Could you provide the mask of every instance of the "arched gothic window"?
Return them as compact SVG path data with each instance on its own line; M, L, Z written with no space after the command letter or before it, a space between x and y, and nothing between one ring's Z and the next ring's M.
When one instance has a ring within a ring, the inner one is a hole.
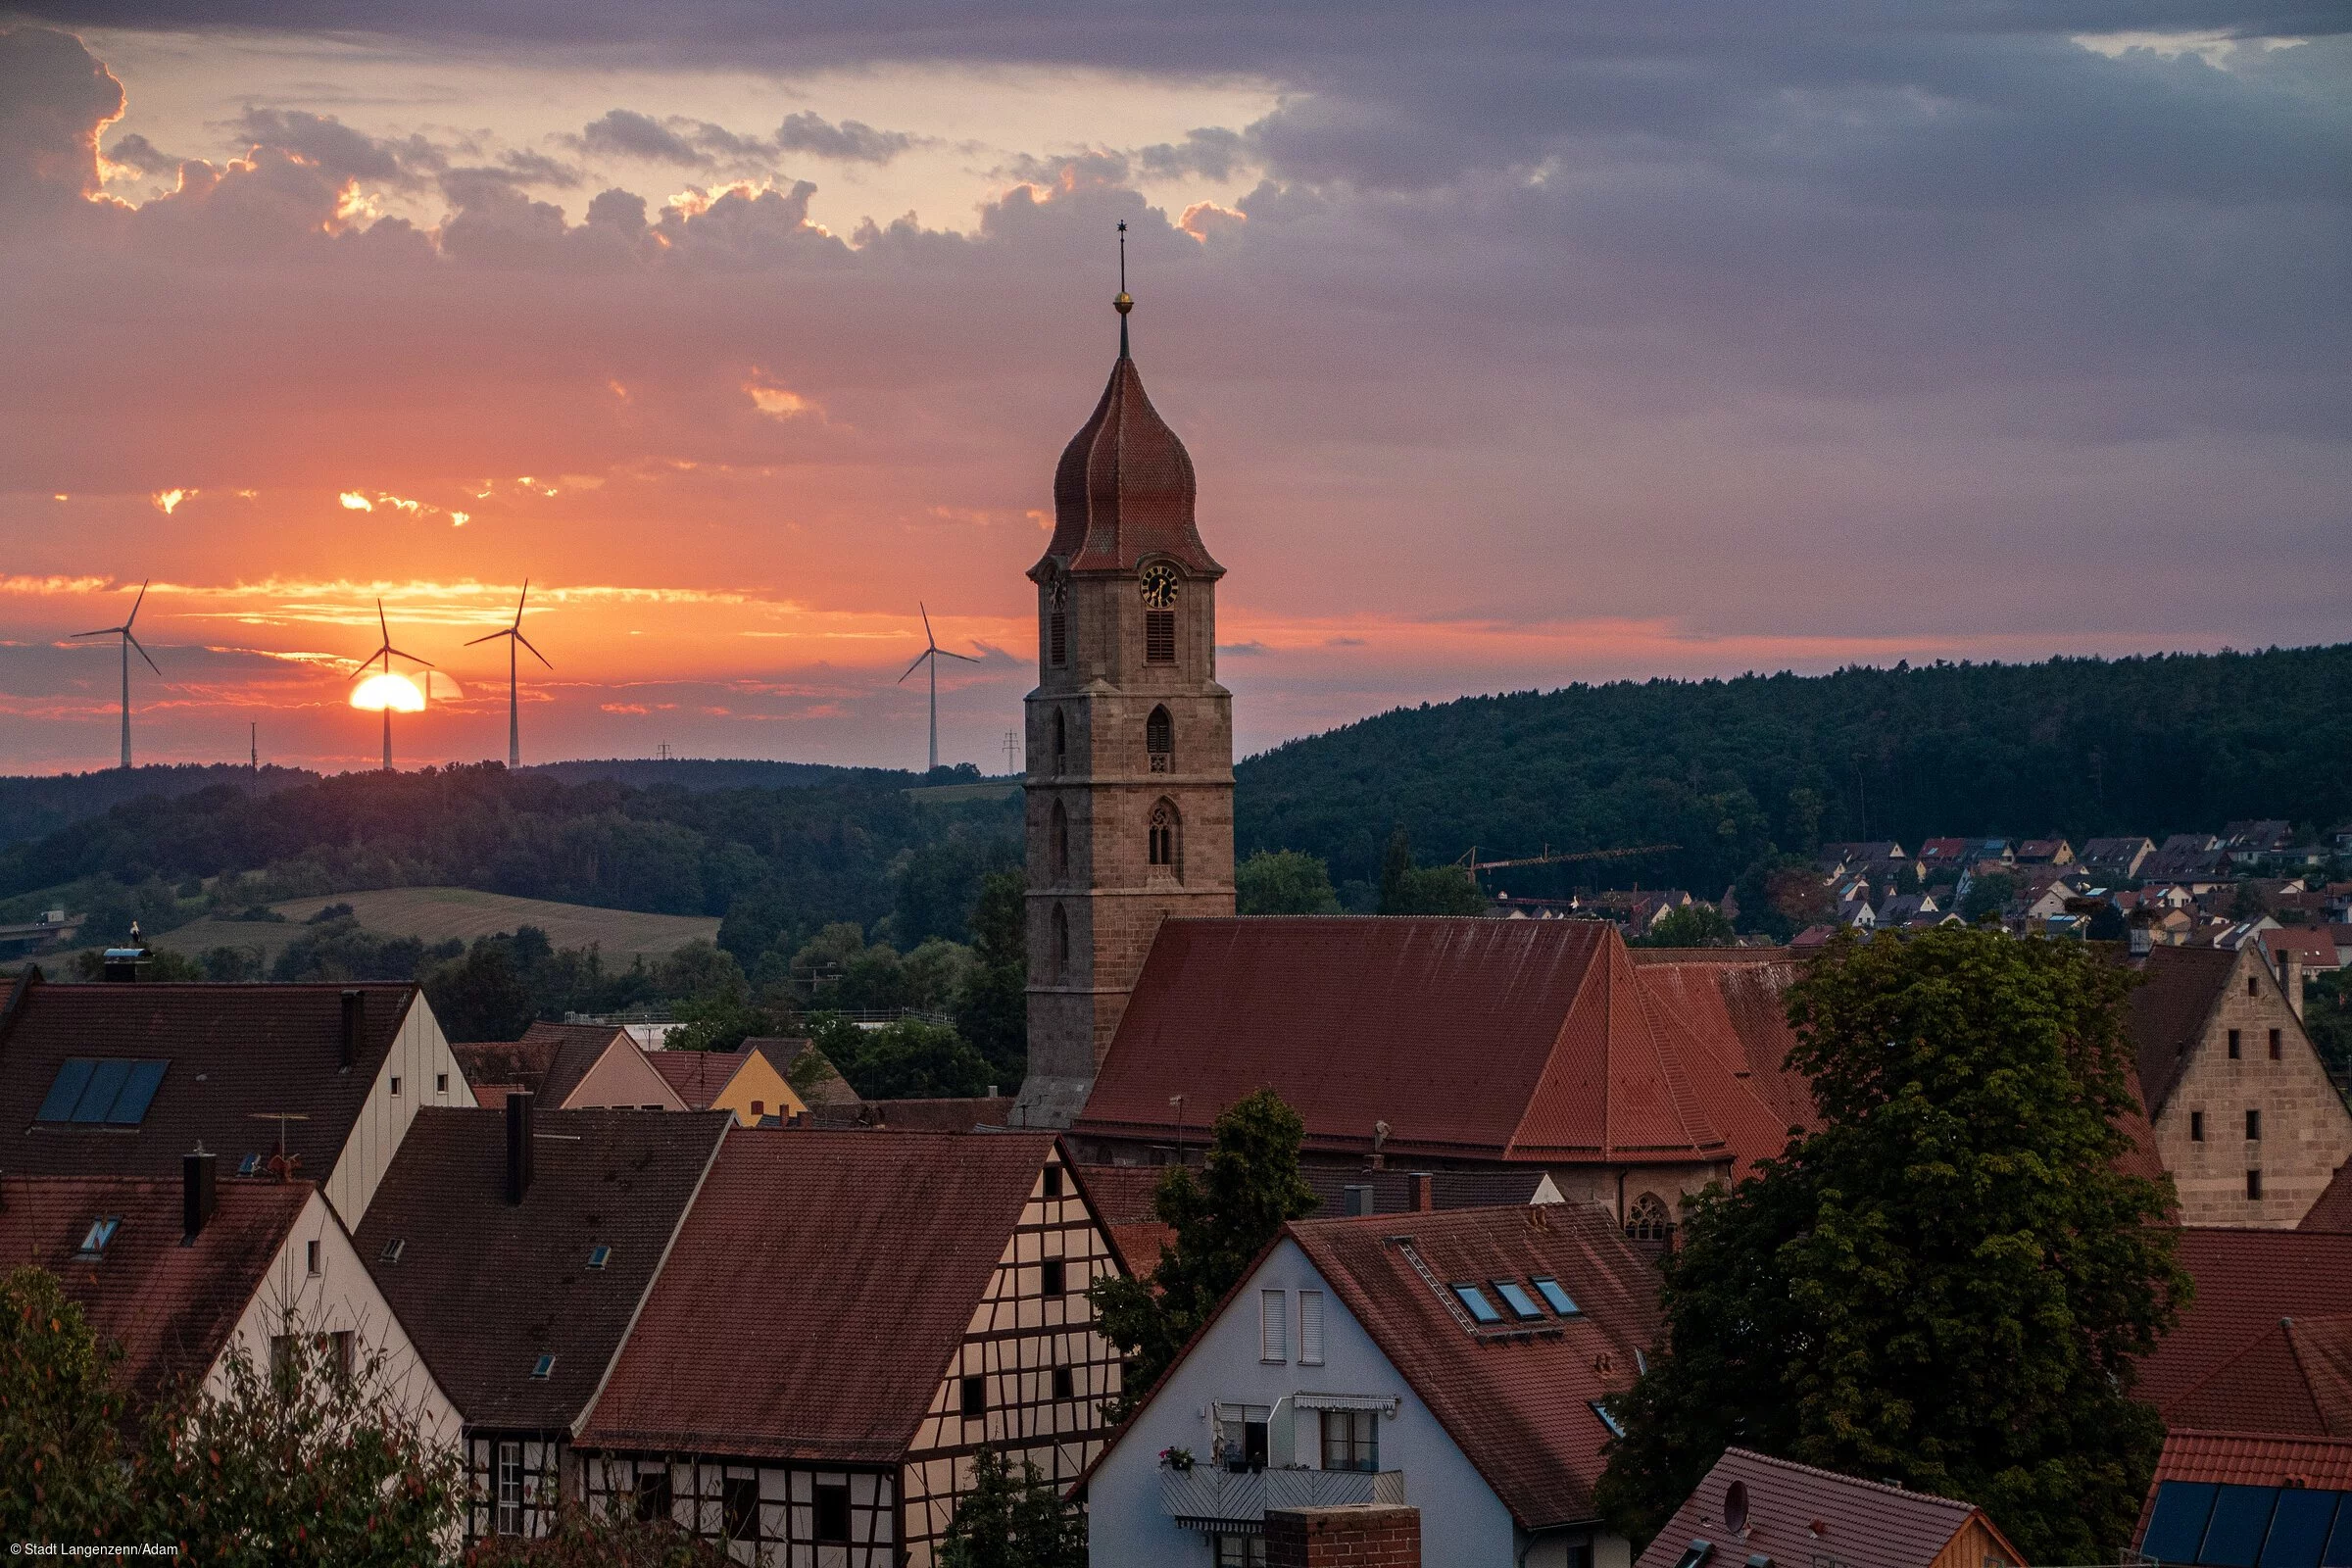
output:
M1058 800L1053 804L1051 815L1050 842L1050 863L1053 880L1057 884L1066 880L1069 864L1069 841L1068 818L1064 805Z
M1152 866L1166 868L1181 877L1180 846L1180 817L1174 803L1164 798L1152 806L1149 825L1149 860Z
M1671 1240L1674 1225L1666 1203L1657 1194L1645 1192L1639 1196L1630 1206L1624 1228L1628 1238L1636 1241L1664 1242Z
M1051 917L1051 947L1054 977L1058 980L1066 979L1069 970L1070 943L1067 917L1064 908L1057 904L1053 907Z
M1172 771L1173 729L1171 717L1165 706L1156 707L1148 718L1146 738L1150 771L1153 773L1167 773Z
M1065 772L1067 756L1066 727L1063 711L1057 708L1053 711L1051 741L1053 773L1057 776Z

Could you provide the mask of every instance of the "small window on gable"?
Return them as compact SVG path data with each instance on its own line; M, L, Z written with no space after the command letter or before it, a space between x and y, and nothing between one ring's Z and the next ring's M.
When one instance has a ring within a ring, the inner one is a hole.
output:
M1287 1328L1287 1292L1280 1290L1264 1290L1259 1293L1261 1313L1260 1334L1260 1362L1277 1363L1288 1360Z
M1045 1166L1042 1173L1042 1195L1047 1198L1060 1198L1063 1192L1063 1168L1056 1164Z
M2248 1169L2245 1174L2245 1197L2251 1200L2260 1200L2263 1197L2263 1172L2259 1169Z
M2227 1036L2227 1052L2229 1059L2240 1059L2242 1054L2241 1044L2241 1030L2230 1029Z
M988 1405L987 1378L981 1375L965 1375L959 1381L959 1413L965 1419L980 1419L986 1416Z
M2262 1137L2261 1109L2257 1108L2248 1108L2245 1113L2245 1138L2249 1141L2259 1141Z
M2268 1057L2273 1060L2282 1060L2282 1038L2281 1029L2273 1028L2268 1031Z
M1531 1282L1546 1303L1557 1313L1564 1316L1579 1315L1580 1309L1569 1292L1554 1278L1546 1276L1535 1277Z
M2246 983L2246 993L2249 998L2256 998L2258 994L2258 979L2253 976L2249 976Z
M316 1277L322 1274L321 1242L318 1240L311 1240L305 1243L306 1272L311 1276Z
M2200 1143L2204 1141L2204 1112L2200 1110L2191 1110L2189 1121L2189 1137L2191 1142Z
M445 1072L435 1074L435 1091L437 1095L447 1095L449 1088L449 1075Z
M388 1265L398 1265L405 1251L405 1238L396 1238L387 1242L379 1254L379 1262Z
M1469 1283L1451 1285L1449 1289L1476 1323L1483 1326L1501 1322L1501 1315L1478 1285Z
M1040 1266L1040 1287L1041 1295L1048 1298L1058 1298L1066 1294L1066 1273L1064 1260L1060 1258L1042 1259Z
M543 1352L536 1358L530 1376L535 1379L546 1379L552 1376L552 1371L556 1361L556 1354Z
M612 1253L612 1249L609 1245L599 1244L592 1246L586 1266L592 1270L601 1270L607 1267Z
M399 1098L402 1093L402 1077L395 1075L389 1079L389 1091L392 1098Z
M1075 1398L1074 1375L1071 1367L1057 1366L1053 1369L1052 1382L1052 1397L1058 1401L1066 1401Z
M1515 1280L1494 1280L1492 1285L1516 1317L1522 1320L1542 1319L1545 1314L1524 1287Z
M102 1254L119 1230L122 1217L118 1215L107 1215L94 1219L85 1233L78 1254L85 1259L95 1258Z
M1324 1361L1324 1293L1319 1290L1301 1290L1298 1293L1299 1321L1298 1359L1301 1365L1321 1365Z
M813 1490L813 1532L817 1544L844 1544L851 1541L850 1489L845 1485L817 1484Z

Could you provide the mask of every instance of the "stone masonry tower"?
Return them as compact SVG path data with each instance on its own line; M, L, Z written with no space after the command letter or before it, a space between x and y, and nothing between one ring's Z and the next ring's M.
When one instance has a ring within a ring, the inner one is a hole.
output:
M1038 589L1040 685L1027 697L1026 894L1028 1069L1012 1120L1028 1127L1065 1127L1081 1112L1161 918L1235 913L1231 696L1215 679L1215 587L1224 570L1207 553L1195 526L1195 471L1185 448L1152 407L1128 349L1127 318L1134 301L1120 292L1120 354L1096 410L1062 454L1054 477L1055 527L1044 557L1028 573Z

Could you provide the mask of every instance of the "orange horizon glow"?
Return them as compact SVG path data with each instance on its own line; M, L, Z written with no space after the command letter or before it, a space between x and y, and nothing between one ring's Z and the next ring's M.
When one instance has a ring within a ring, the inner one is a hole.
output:
M349 702L353 708L368 710L390 710L401 712L420 712L425 707L425 695L410 677L397 673L378 672L360 682L350 695Z

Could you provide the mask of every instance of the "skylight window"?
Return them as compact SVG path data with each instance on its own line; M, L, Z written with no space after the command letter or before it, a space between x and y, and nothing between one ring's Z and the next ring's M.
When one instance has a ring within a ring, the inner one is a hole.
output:
M1556 1312L1562 1315L1578 1315L1580 1310L1574 1299L1555 1278L1547 1277L1536 1277L1531 1282L1546 1303Z
M387 1242L379 1255L379 1261L384 1264L391 1265L399 1263L405 1250L405 1238L396 1238Z
M602 1270L608 1265L612 1250L609 1245L599 1244L592 1247L586 1267L593 1270Z
M80 1249L80 1255L86 1258L94 1258L101 1254L114 1238L121 1224L121 1215L107 1215L94 1219L86 1233Z
M1501 1315L1476 1284L1454 1284L1450 1288L1462 1305L1479 1325L1488 1325L1501 1322Z
M39 1122L135 1126L142 1122L169 1064L166 1060L70 1057L62 1064L34 1119Z
M1623 1439L1626 1430L1600 1401L1591 1401L1590 1406L1597 1418L1612 1437Z
M550 1377L557 1357L552 1353L542 1353L537 1357L530 1375L533 1379L546 1379Z
M1544 1310L1516 1280L1497 1280L1493 1282L1496 1292L1514 1314L1521 1320L1535 1320L1544 1316Z

